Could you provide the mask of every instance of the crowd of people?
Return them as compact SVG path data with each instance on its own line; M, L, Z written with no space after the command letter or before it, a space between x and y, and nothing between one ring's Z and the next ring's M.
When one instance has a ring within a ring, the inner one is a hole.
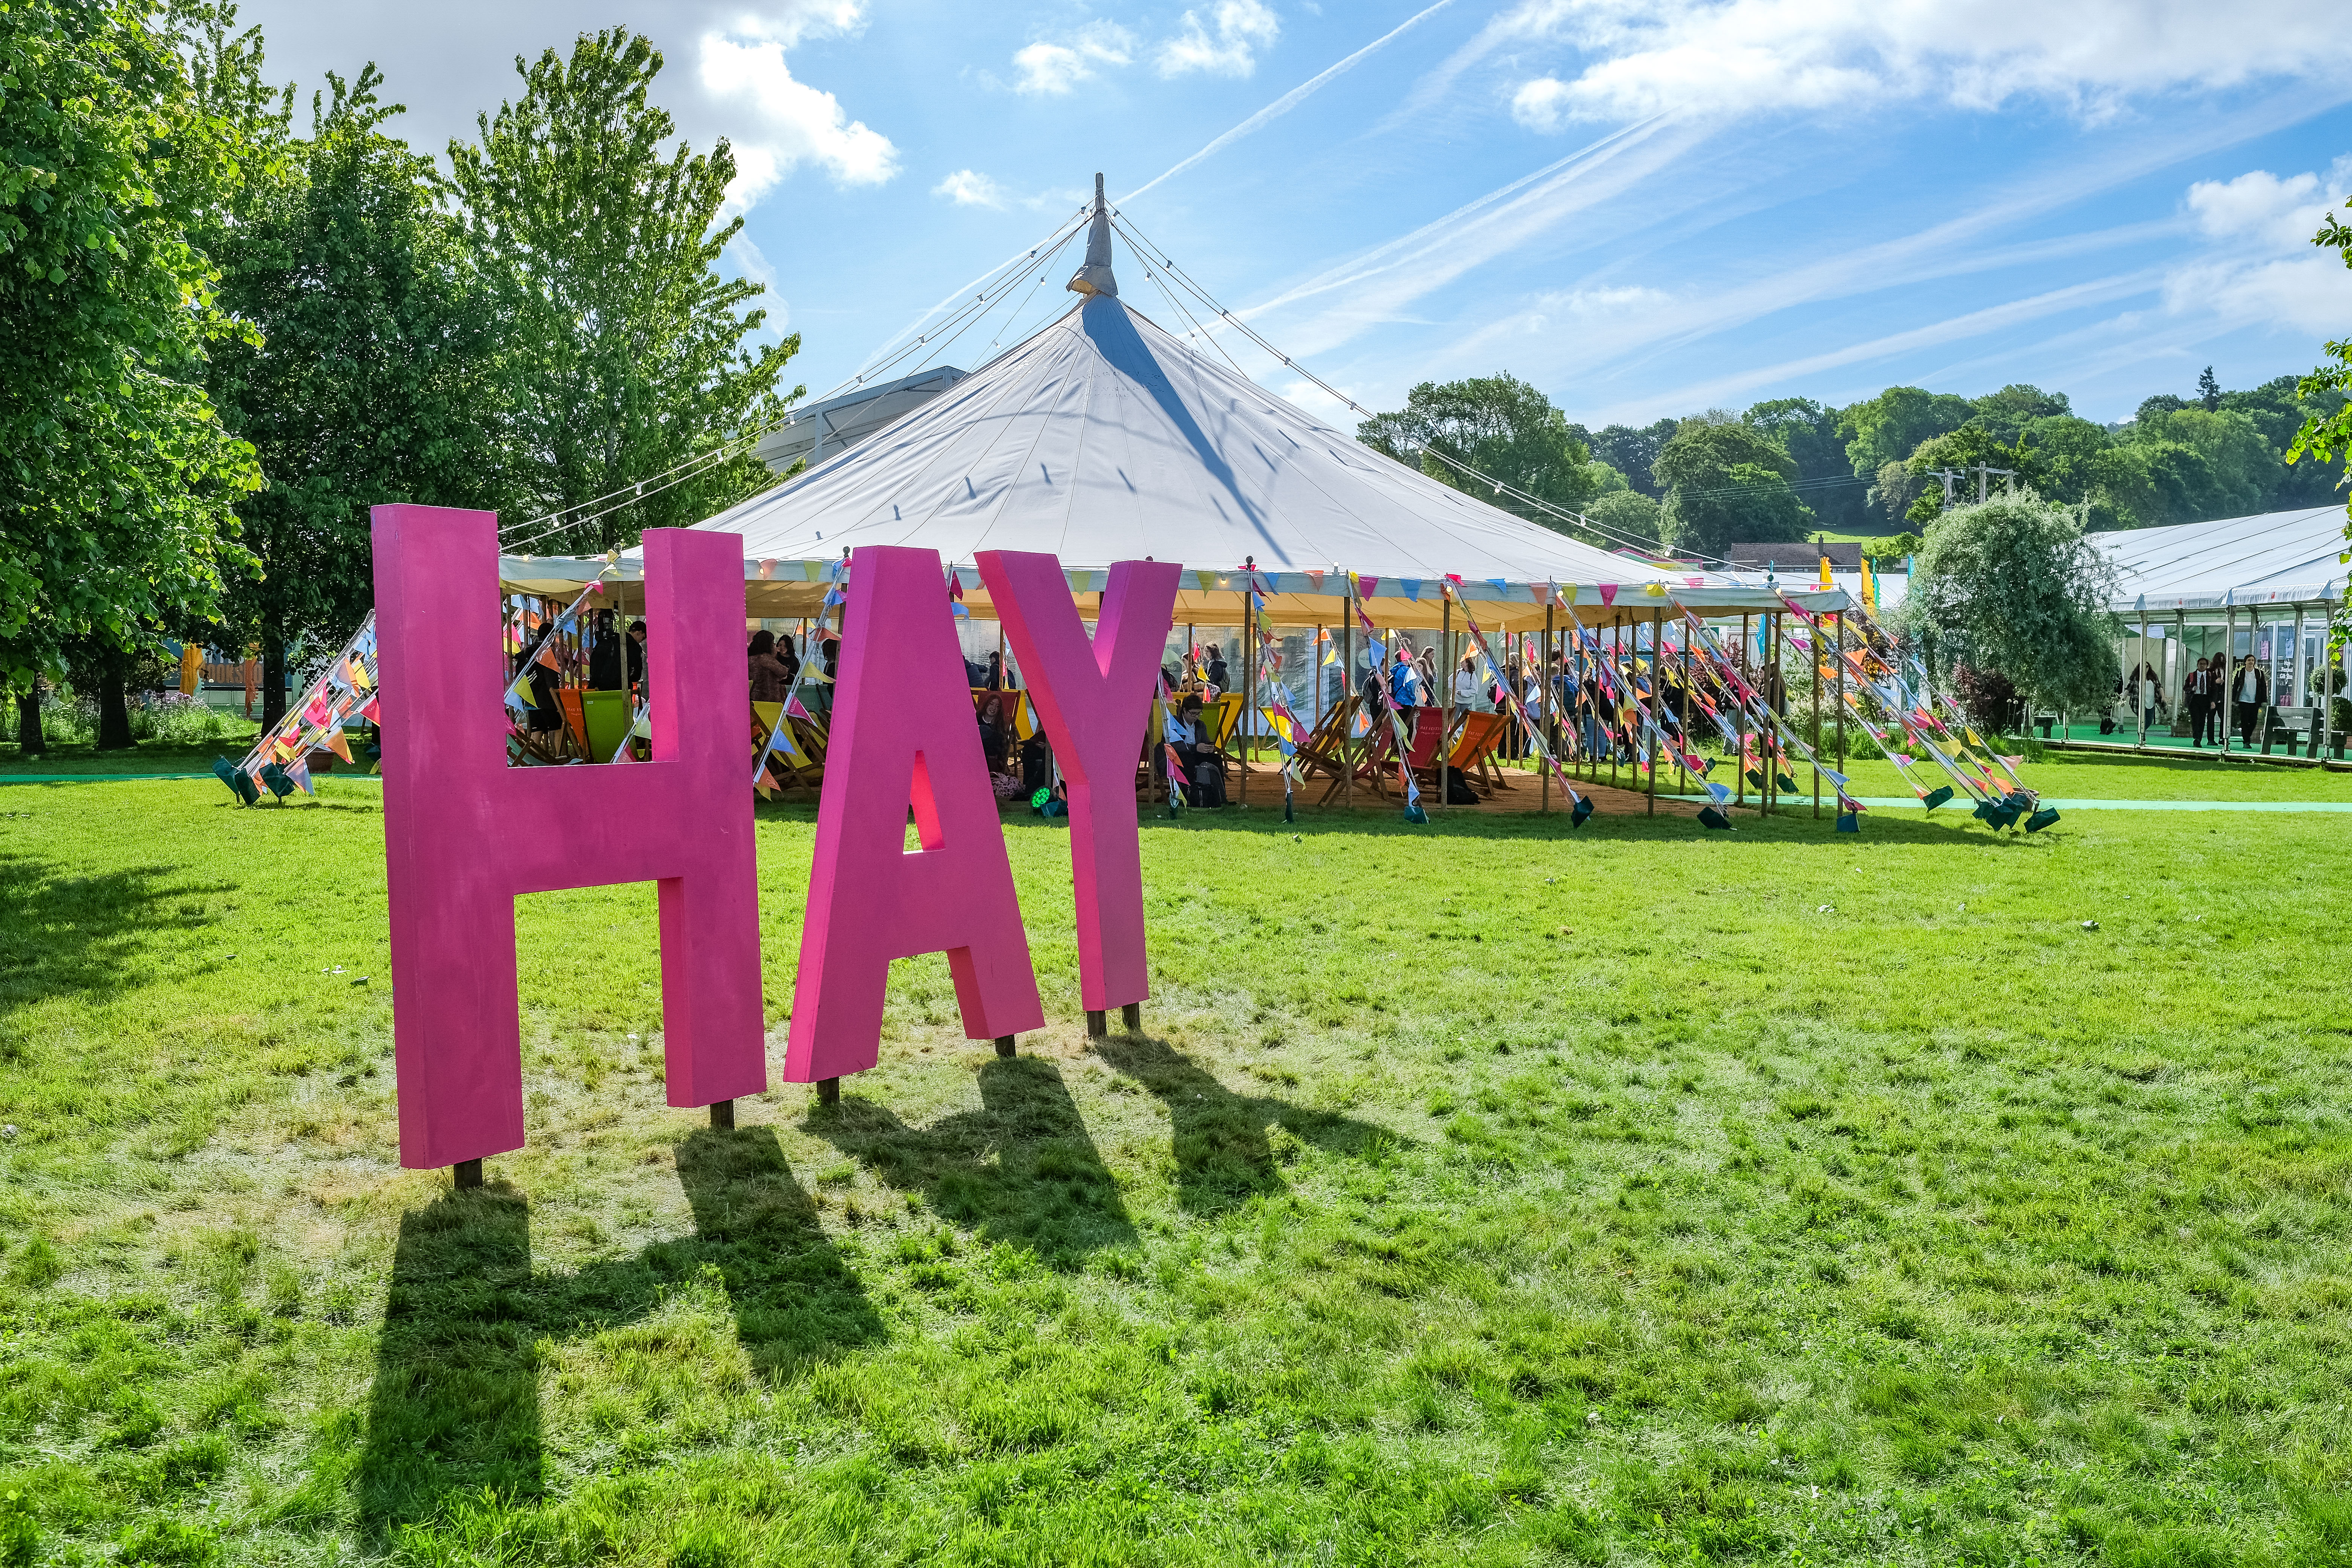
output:
M2182 676L2180 701L2186 712L2192 748L2211 744L2227 749L2229 731L2235 729L2242 749L2253 750L2259 742L2258 731L2272 701L2271 675L2252 652L2240 657L2233 668L2226 654L2201 658ZM2170 704L2158 665L2142 661L2126 675L2117 689L2134 729L2152 732L2170 725Z

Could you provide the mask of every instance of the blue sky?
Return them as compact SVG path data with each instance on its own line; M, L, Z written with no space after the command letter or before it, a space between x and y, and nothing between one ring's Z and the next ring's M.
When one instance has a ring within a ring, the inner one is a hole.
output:
M1452 0L1437 5L1265 0L971 5L847 0L618 5L596 16L548 0L268 1L242 13L265 27L273 75L306 84L376 58L418 144L437 147L513 89L512 57L567 44L581 26L625 23L651 36L668 58L659 94L698 146L723 133L738 147L747 243L730 263L771 283L772 321L803 337L793 375L821 395L957 289L1052 232L1103 172L1127 218L1272 342L1368 407L1395 407L1414 383L1509 369L1594 427L1798 395L1842 404L1899 382L1969 394L2021 380L2072 394L2079 413L2119 419L2152 391L2189 393L2207 363L2232 387L2312 366L2326 336L2352 335L2352 274L2305 243L2323 213L2352 194L2352 35L2317 5L1843 0ZM1280 363L1235 341L1232 353L1260 382L1328 417L1354 418ZM1166 325L1183 323L1121 246L1122 296ZM1042 320L1076 258L1067 251L1021 321ZM946 357L972 369L986 342L967 337Z

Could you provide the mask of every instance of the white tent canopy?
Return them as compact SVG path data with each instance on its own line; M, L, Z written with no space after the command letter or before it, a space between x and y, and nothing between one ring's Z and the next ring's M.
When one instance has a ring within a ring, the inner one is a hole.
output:
M1613 553L1521 519L1382 456L1180 341L1119 300L1111 269L1108 213L1097 203L1086 263L1068 286L1084 297L1070 311L857 446L697 526L743 536L750 613L782 617L809 615L822 596L824 568L859 545L929 547L959 572L971 615L992 619L972 559L990 548L1051 552L1062 561L1082 609L1091 614L1110 563L1149 556L1186 565L1178 619L1234 625L1254 568L1277 625L1338 624L1352 582L1381 626L1434 627L1445 614L1440 584L1453 574L1471 614L1490 630L1542 627L1548 606L1589 624L1675 616L1677 605L1727 615L1780 608L1781 595L1759 583ZM509 587L550 593L598 569L602 561L504 562ZM1810 610L1843 609L1844 594L1807 590L1792 596Z
M2091 533L2087 541L2118 566L2122 581L2110 608L2126 616L2145 613L2277 606L2339 602L2345 592L2346 508L2333 502L2322 507L2158 528Z

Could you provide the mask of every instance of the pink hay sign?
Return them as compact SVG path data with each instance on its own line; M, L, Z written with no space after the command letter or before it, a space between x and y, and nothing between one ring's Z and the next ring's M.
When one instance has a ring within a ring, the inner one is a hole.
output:
M384 808L402 1164L446 1166L521 1147L524 1136L513 898L525 893L649 879L657 882L667 1102L681 1109L759 1093L766 1085L751 801L742 781L749 695L743 643L742 552L734 535L654 530L645 539L653 761L637 765L530 769L507 767L495 513L394 505L373 511L384 746Z
M384 749L385 828L402 1164L451 1166L521 1147L524 1140L514 899L524 893L649 879L658 886L667 1103L683 1109L760 1093L767 1084L751 796L743 780L750 720L740 539L731 534L653 530L645 538L651 763L543 769L507 767L495 514L396 505L373 512ZM855 552L784 1072L787 1081L824 1081L876 1065L889 961L931 951L948 953L967 1034L998 1040L1045 1024L1024 925L936 553L880 546ZM1130 784L1181 570L1171 563L1114 565L1090 641L1052 556L990 552L979 562L1068 781L1082 996L1088 1010L1141 1001L1148 993L1138 831ZM903 844L910 810L919 847Z

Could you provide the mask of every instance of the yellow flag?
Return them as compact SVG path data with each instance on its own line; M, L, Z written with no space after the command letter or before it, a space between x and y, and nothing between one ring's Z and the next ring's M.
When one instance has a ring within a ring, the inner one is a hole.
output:
M1828 591L1832 587L1832 564L1830 558L1824 555L1820 558L1819 585L1822 590Z
M1874 575L1867 557L1862 559L1860 570L1861 599L1865 609L1875 611L1877 601Z

